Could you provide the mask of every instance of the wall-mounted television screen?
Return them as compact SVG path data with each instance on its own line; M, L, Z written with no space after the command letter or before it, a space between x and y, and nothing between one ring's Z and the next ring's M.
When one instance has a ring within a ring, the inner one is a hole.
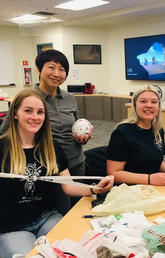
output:
M165 80L165 33L160 35L145 36L141 37L129 38L124 39L125 51L125 59L126 79L129 80L150 80L161 81Z

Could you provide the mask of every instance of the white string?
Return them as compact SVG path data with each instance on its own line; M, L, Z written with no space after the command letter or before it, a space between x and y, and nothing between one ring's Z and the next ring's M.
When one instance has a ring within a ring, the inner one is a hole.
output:
M81 179L85 180L89 179L94 180L100 180L104 177L98 176L97 177L91 176L42 176L40 177L34 177L35 182L37 180L49 182L63 184L68 184L83 187L90 188L101 189L101 188L95 185L91 185L83 183L71 181L74 179ZM22 175L13 174L7 173L0 173L0 177L5 178L12 178L10 179L18 178L26 180L29 177Z
M6 173L1 173L0 171L0 177L5 178L14 178L12 179L17 178L21 178L19 179L23 178L21 179L27 179L27 176L14 174Z

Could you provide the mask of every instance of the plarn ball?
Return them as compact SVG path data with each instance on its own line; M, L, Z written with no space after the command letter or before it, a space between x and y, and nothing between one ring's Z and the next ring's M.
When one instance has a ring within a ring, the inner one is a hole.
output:
M75 134L79 136L85 134L89 136L91 136L93 127L89 121L85 119L84 120L83 118L78 120L73 124L72 129L72 133Z

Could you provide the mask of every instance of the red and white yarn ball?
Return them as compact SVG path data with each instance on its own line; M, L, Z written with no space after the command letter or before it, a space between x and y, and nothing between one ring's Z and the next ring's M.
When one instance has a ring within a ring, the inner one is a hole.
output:
M81 119L79 119L73 124L72 129L72 133L77 135L78 136L86 134L87 135L90 137L91 136L93 127L89 121L83 118Z

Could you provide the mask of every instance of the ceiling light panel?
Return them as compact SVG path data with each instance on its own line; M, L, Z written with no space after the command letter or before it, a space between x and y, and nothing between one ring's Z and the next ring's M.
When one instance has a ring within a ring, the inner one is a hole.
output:
M78 11L90 8L95 7L106 4L111 3L106 1L100 0L71 0L73 1L69 1L62 4L60 4L56 6L53 7L58 8L70 10Z
M12 21L16 23L21 24L29 23L38 22L45 19L46 18L38 15L24 14L26 15L24 15L17 17L13 18Z

